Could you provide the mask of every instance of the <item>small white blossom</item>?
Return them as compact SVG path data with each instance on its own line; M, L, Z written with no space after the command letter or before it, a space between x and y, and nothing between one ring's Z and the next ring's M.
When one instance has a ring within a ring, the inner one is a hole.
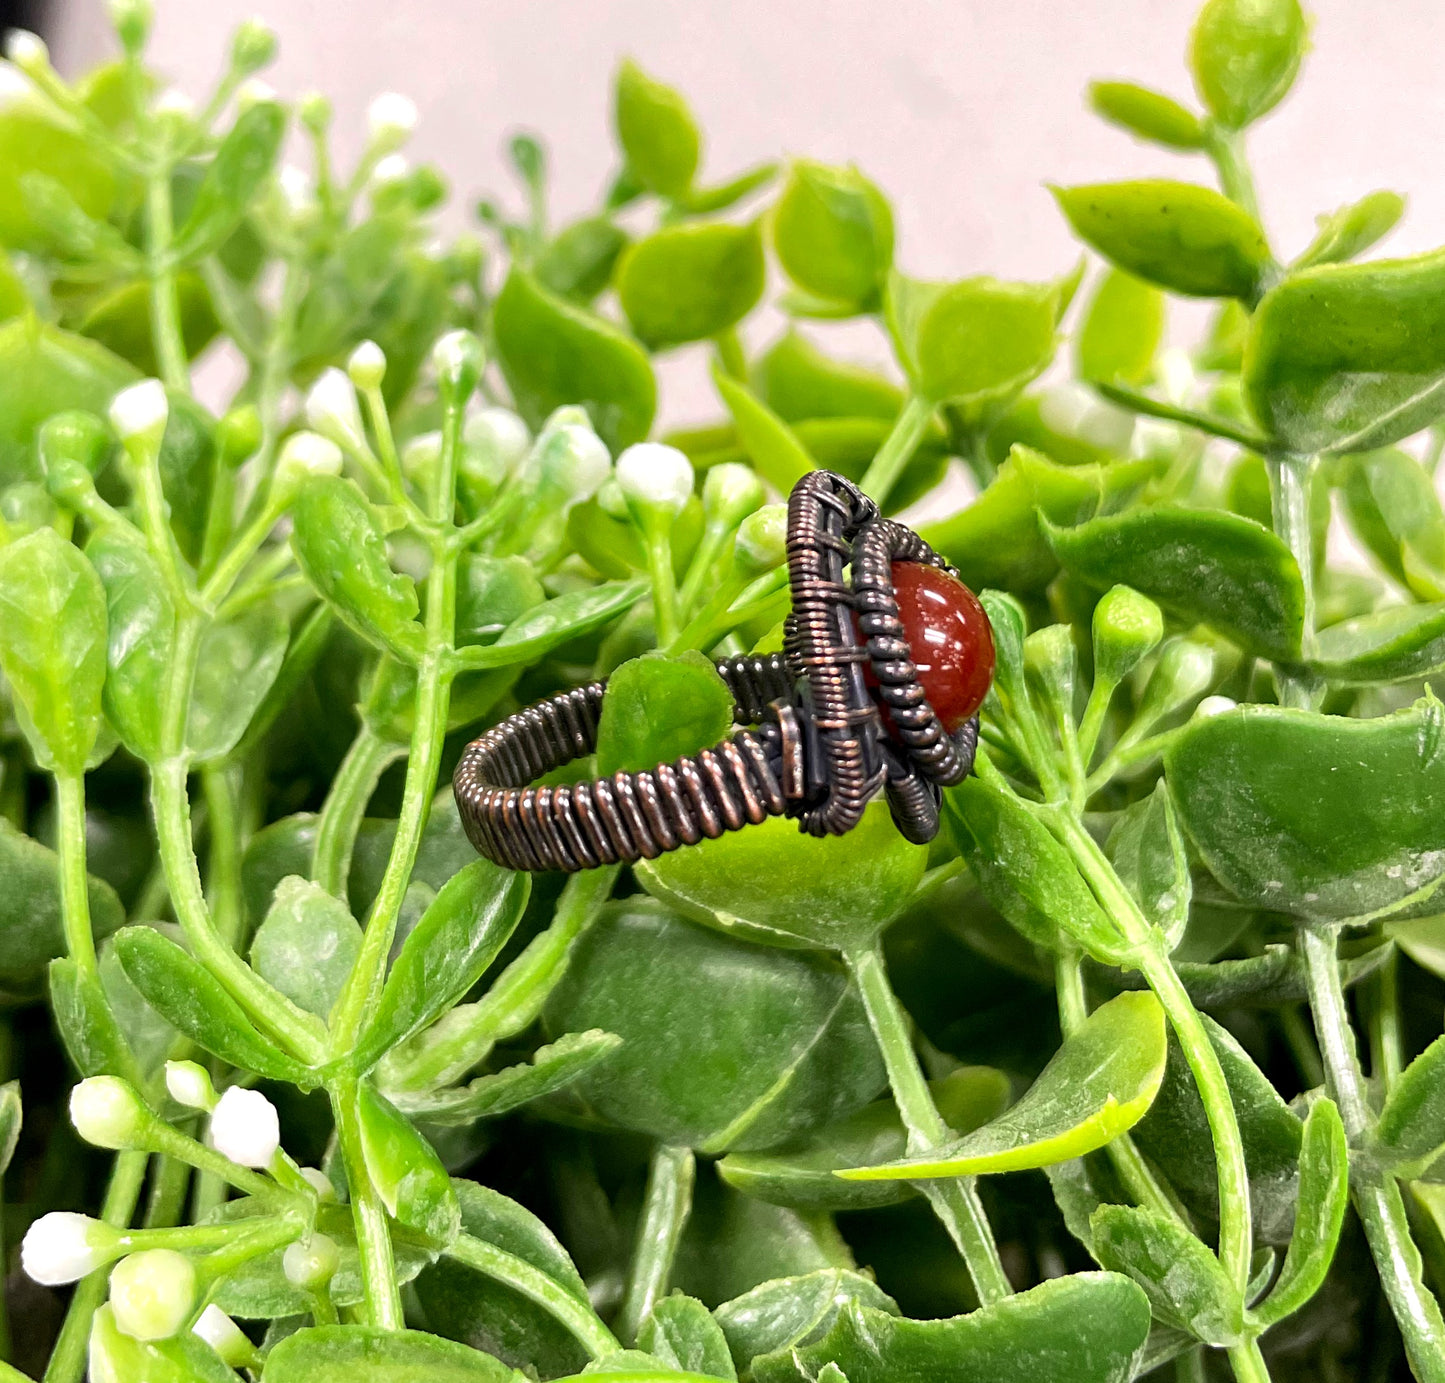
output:
M134 442L158 448L168 420L169 403L164 386L159 379L146 379L121 391L112 399L109 409L110 422L123 443Z
M348 375L336 367L329 367L322 372L308 392L305 403L305 413L308 424L317 433L345 449L358 450L365 447L365 437L355 389Z
M410 98L395 92L381 93L373 99L367 109L367 123L373 146L380 150L389 151L397 148L407 140L415 128L418 118L417 106Z
M19 69L28 74L44 73L50 66L49 51L43 40L32 32L21 29L14 29L7 36L4 49L5 57Z
M317 1232L310 1235L307 1239L294 1241L284 1250L282 1262L283 1271L288 1281L301 1288L316 1289L324 1286L334 1274L339 1263L339 1250L336 1242L324 1234Z
M723 463L708 470L704 479L702 495L705 512L709 520L730 529L763 504L765 497L764 486L752 469L742 463Z
M691 463L683 452L667 444L643 442L627 447L617 459L616 479L624 497L630 506L658 507L679 513L693 492L694 472Z
M738 530L735 542L735 561L745 570L760 575L777 567L786 559L787 543L787 505L774 504L762 507L744 519Z
M208 1111L214 1107L217 1097L208 1072L195 1061L167 1061L165 1068L165 1079L168 1092L177 1103L190 1108Z
M564 506L568 508L592 497L611 474L611 458L606 446L588 425L566 424L554 430L545 438L538 461L542 485L565 496Z
M175 87L169 87L154 101L153 112L157 117L188 120L194 115L195 107L193 100L183 91Z
M302 95L297 102L296 109L298 118L305 127L315 133L321 132L330 124L333 113L331 102L326 96L318 92L310 92Z
M116 1240L115 1231L103 1223L75 1212L58 1211L48 1213L32 1223L22 1242L21 1257L23 1269L31 1279L44 1285L57 1286L77 1281L107 1262Z
M532 438L526 424L517 414L506 408L495 406L485 408L470 416L465 423L463 437L467 446L485 450L499 461L505 472L510 472L528 452Z
M128 1082L113 1076L95 1076L81 1081L71 1091L69 1110L72 1123L82 1138L94 1146L115 1150L134 1147L152 1116L136 1091Z
M28 102L33 98L35 89L29 79L13 64L7 61L0 61L0 112L14 105Z
M1196 376L1192 359L1187 351L1177 346L1166 348L1159 356L1157 367L1164 394L1172 402L1182 404L1187 402L1195 384Z
M322 1202L333 1202L337 1199L334 1184L324 1171L319 1168L311 1167L302 1167L298 1168L300 1176L311 1185Z
M290 496L308 477L322 475L339 475L343 467L342 451L334 442L314 432L299 431L288 437L282 446L272 479L272 493L278 496Z
M438 339L432 350L432 360L443 391L453 390L468 396L475 387L484 363L483 347L474 333L463 329L458 329L446 333Z
M1229 697L1221 695L1213 695L1203 699L1196 708L1195 716L1202 719L1222 714L1234 709L1237 704L1235 700Z
M241 1367L255 1356L255 1348L252 1343L231 1318L215 1304L211 1302L205 1309L192 1327L193 1332L206 1342L221 1358L224 1362L234 1368Z
M274 59L278 44L276 32L261 19L253 17L245 20L238 26L232 41L232 61L236 69L246 72L252 72L268 64Z
M401 182L407 178L411 170L410 165L405 156L399 153L392 153L379 160L371 174L372 187L382 187Z
M275 1107L261 1092L233 1085L220 1098L211 1116L210 1136L213 1146L225 1156L244 1167L265 1168L279 1149L279 1120Z
M309 212L314 202L314 183L311 177L305 170L294 164L284 164L277 175L277 185L288 212L294 216Z
M237 88L235 99L238 110L244 111L258 104L275 102L279 97L275 88L261 78L249 77Z
M168 1339L181 1329L192 1312L196 1291L196 1272L188 1257L171 1249L151 1249L131 1254L116 1265L110 1276L110 1301L117 1329L133 1338L144 1341Z
M380 387L384 379L387 366L386 356L379 345L373 341L367 340L359 344L350 355L347 365L347 373L355 388L369 391Z

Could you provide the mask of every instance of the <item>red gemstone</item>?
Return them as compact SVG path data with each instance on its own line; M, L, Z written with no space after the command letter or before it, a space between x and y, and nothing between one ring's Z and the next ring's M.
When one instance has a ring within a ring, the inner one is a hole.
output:
M976 596L961 580L938 568L917 562L893 562L891 572L900 618L921 686L945 730L953 734L978 710L987 695L995 664L995 650L988 616ZM877 685L870 667L864 676L871 688ZM884 709L885 725L892 720Z

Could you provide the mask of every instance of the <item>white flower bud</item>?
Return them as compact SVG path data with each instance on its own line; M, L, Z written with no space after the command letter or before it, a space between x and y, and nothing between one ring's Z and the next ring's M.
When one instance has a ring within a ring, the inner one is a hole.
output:
M302 95L296 105L297 116L303 126L314 134L320 134L331 124L333 109L330 101L324 94L317 92L310 92Z
M518 415L506 408L496 406L483 409L467 418L463 434L465 446L485 452L499 463L504 473L510 473L528 452L532 438L526 424Z
M194 101L184 92L177 87L168 87L156 100L153 106L153 112L157 118L183 121L191 119L195 111Z
M611 458L606 446L589 425L566 424L551 431L543 442L538 460L540 489L562 495L562 507L569 508L592 497L611 473Z
M277 175L277 185L288 213L295 217L310 212L314 204L314 183L308 172L293 164L284 164Z
M129 1082L115 1076L95 1076L82 1081L70 1092L69 1111L73 1125L84 1140L94 1146L115 1150L137 1147L153 1116Z
M191 1261L182 1254L170 1249L153 1249L134 1253L123 1259L110 1274L110 1301L117 1329L134 1338L143 1341L169 1339L182 1328L192 1311L196 1292L196 1273Z
M399 153L392 153L379 160L372 172L370 182L375 189L404 181L410 173L410 165L405 156Z
M693 491L694 473L691 463L682 451L666 444L643 442L627 447L617 459L616 478L622 494L630 507L668 510L675 515L685 506Z
M417 124L418 112L414 102L399 93L390 92L380 94L372 100L367 111L367 124L373 147L388 152L401 146L409 137Z
M274 58L278 47L276 31L260 19L254 17L243 21L236 31L232 41L232 64L237 71L249 73L268 65Z
M110 0L108 7L111 22L124 48L129 52L136 52L143 46L149 33L153 19L153 7L149 0Z
M735 540L734 561L746 573L760 575L777 567L786 560L787 542L787 505L773 504L762 507L742 521Z
M1170 401L1181 404L1186 402L1193 388L1196 377L1193 362L1188 352L1180 347L1167 347L1160 355L1157 364L1158 371L1165 395Z
M1237 702L1231 697L1220 695L1213 695L1205 698L1201 701L1195 711L1195 717L1201 719L1212 717L1235 709Z
M333 1276L339 1263L339 1249L334 1240L316 1231L306 1239L292 1242L284 1251L282 1260L283 1272L292 1284L305 1289L316 1290L324 1287Z
M57 1211L48 1213L32 1223L24 1238L21 1249L22 1268L31 1279L44 1285L57 1286L77 1281L108 1261L114 1251L118 1236L112 1228L102 1222L74 1212Z
M275 1107L261 1092L233 1085L220 1098L211 1116L210 1137L213 1146L225 1156L244 1167L263 1168L267 1167L279 1148L279 1120Z
M21 29L13 29L7 36L4 49L5 56L17 68L29 75L44 75L50 68L49 50L43 40L32 32Z
M708 470L704 478L702 494L705 513L709 521L728 529L734 527L763 504L766 492L761 481L749 466L739 463L723 463Z
M214 1108L217 1098L209 1073L195 1061L168 1061L165 1066L165 1081L168 1092L176 1102L189 1108L208 1111Z
M273 496L283 500L291 495L311 476L339 475L344 467L341 449L332 441L314 432L300 431L289 436L282 446L271 482Z
M319 1168L302 1166L297 1169L301 1177L315 1190L319 1200L326 1204L337 1200L335 1187L331 1180L324 1171Z
M258 104L272 103L278 100L278 94L275 88L261 78L249 77L236 90L235 101L238 111L244 111Z
M123 443L135 442L150 448L158 448L164 433L168 417L169 405L165 389L160 380L151 378L144 380L123 390L112 399L109 409L109 420Z
M0 111L4 111L12 106L29 102L33 100L35 89L30 80L9 61L0 61Z
M385 376L387 361L382 348L373 341L367 340L359 344L352 352L347 362L347 373L353 385L359 390L368 391L380 388Z
M617 480L615 468L613 475L607 479L599 489L596 497L599 507L612 518L619 520L625 520L629 517L626 499Z
M317 433L346 450L358 450L365 447L365 437L355 389L348 375L333 366L323 371L311 387L305 400L305 413L308 424Z
M442 434L438 431L430 431L418 435L407 442L401 450L400 461L404 476L425 494L430 494L435 485L442 448Z
M242 1367L255 1357L255 1348L251 1341L229 1316L212 1302L204 1310L192 1328L193 1332L207 1343L232 1368Z
M466 330L458 329L445 333L435 344L432 351L432 360L437 373L445 404L449 391L463 400L471 394L479 380L484 363L483 347L475 334Z

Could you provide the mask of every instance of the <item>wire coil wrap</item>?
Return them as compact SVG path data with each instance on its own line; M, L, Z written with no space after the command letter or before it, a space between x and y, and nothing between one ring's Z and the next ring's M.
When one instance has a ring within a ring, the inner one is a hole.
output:
M812 835L844 834L858 823L869 800L885 789L894 820L907 838L925 844L939 828L939 788L962 780L972 767L978 728L976 716L952 736L942 727L919 682L895 598L890 566L896 561L922 562L952 571L927 543L903 525L880 517L876 506L844 477L818 470L801 478L789 498L787 550L792 610L785 623L783 654L725 659L716 665L734 697L737 732L712 748L642 771L571 784L532 786L538 778L594 750L606 683L598 681L543 701L505 720L466 747L453 778L463 827L478 851L510 869L570 871L647 858L776 816L789 815ZM884 734L879 703L888 708L898 742ZM864 678L869 670L878 686L871 691Z

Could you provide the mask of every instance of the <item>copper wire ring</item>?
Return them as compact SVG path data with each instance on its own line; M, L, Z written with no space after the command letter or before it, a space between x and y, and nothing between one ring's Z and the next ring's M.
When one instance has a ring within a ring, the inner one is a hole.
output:
M467 746L452 781L464 829L478 851L509 869L570 871L644 859L782 814L814 836L845 834L858 823L869 800L883 789L900 832L922 844L938 833L940 788L962 781L971 769L979 730L976 716L952 736L944 729L920 686L894 596L891 563L910 560L952 570L917 534L880 513L848 479L817 470L800 479L789 497L787 551L792 602L781 654L723 659L716 666L734 696L736 733L714 747L651 769L558 786L530 786L536 779L593 750L606 682L596 681L513 714ZM878 700L888 707L896 738L884 732ZM873 692L864 681L868 663L878 687Z

